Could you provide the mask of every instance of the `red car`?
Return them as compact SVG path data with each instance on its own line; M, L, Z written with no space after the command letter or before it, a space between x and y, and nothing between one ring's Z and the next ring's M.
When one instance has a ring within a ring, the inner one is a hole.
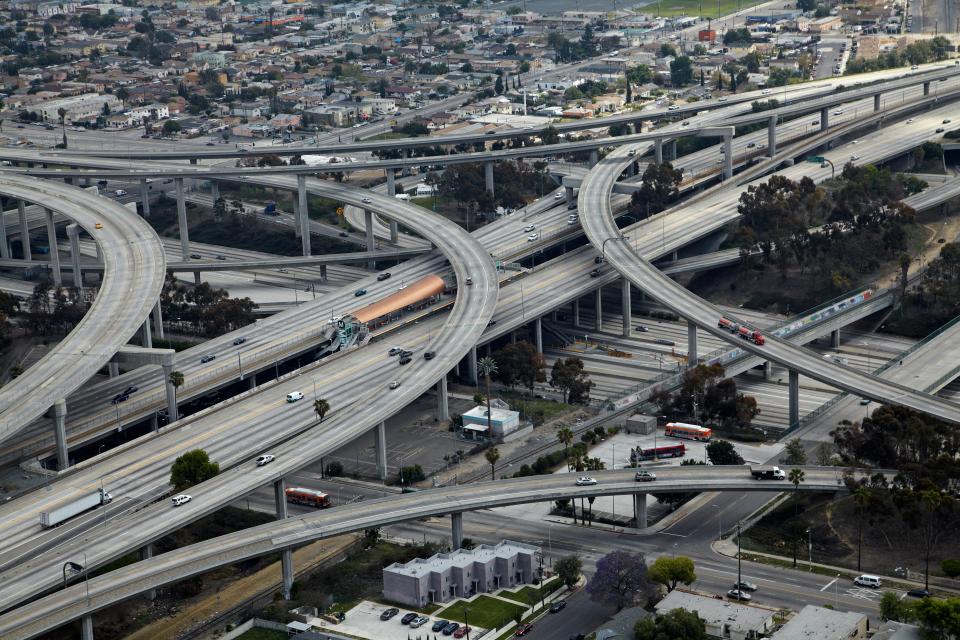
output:
M522 624L517 627L515 633L515 637L519 637L527 635L533 628L533 624Z
M454 632L453 637L456 638L463 638L472 631L472 628L464 626L459 628Z

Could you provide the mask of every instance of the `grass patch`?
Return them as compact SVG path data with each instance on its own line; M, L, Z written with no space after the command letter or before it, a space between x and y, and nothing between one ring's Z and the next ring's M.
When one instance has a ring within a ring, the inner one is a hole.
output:
M471 602L458 602L444 609L436 615L449 620L461 622L464 620L464 608L469 609L468 619L470 626L475 626L487 629L498 628L516 619L516 615L522 615L527 607L512 604L489 596L481 595Z
M288 640L288 633L277 630L258 628L253 628L238 637L238 640Z
M663 17L686 16L695 16L699 15L704 18L717 19L717 4L700 0L666 0L666 1L646 3L645 7L651 11ZM762 0L738 2L738 0L720 0L719 11L721 16L727 15L761 3Z
M390 607L394 607L405 610L417 612L426 615L432 615L441 609L441 605L431 603L419 608L413 607L407 604L394 602L381 596L370 597L369 600Z
M510 592L504 591L498 594L501 597L509 599L529 606L531 603L531 598L536 598L535 603L539 604L541 597L540 587L532 585L528 585L515 592ZM561 582L559 578L553 578L543 584L543 596L549 595L560 586Z

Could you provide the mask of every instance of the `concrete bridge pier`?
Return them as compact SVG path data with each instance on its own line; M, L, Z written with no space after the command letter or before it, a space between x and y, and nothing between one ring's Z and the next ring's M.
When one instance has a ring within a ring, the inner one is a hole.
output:
M73 285L77 290L83 286L83 280L80 262L80 253L79 238L80 226L74 223L70 223L66 228L67 233L70 245L72 270L73 276ZM4 226L0 223L0 227Z
M170 381L170 375L173 370L173 362L161 365L165 388L168 414L168 422L172 423L179 419L177 405L176 394L176 390Z
M442 422L450 420L447 387L447 378L445 373L437 383L438 406L437 411L437 419Z
M463 533L462 512L451 513L452 543L452 550L455 551L462 547L463 539Z
M147 315L144 320L141 331L142 331L142 346L149 349L153 349L152 341L151 320L149 315Z
M622 320L622 337L630 337L632 319L631 288L631 282L624 277L621 282L621 298Z
M294 224L295 238L299 238L301 236L300 213L300 206L298 196L297 198L296 193L292 199L292 205L294 217Z
M594 330L598 332L602 330L602 287L598 287L595 292L595 326Z
M367 251L375 251L375 242L373 222L373 212L370 210L364 210L365 221L366 243ZM367 264L367 268L371 270L375 270L375 261L370 260Z
M328 280L327 273L327 265L320 265L320 270L321 280L325 282Z
M395 183L396 177L395 170L392 168L385 169L386 176L387 194L392 197L396 195L396 187Z
M881 109L881 94L877 93L879 94L874 95L874 111L878 113Z
M830 339L831 347L835 349L840 348L840 330L838 329L830 332Z
M768 360L763 363L763 376L765 380L770 380L772 373L772 362Z
M772 157L776 152L776 136L777 116L774 115L769 118L768 123L768 155Z
M791 429L799 423L799 373L794 369L789 370L788 389L788 424Z
M298 185L297 197L300 213L300 224L299 224L302 246L302 256L311 256L311 237L309 221L309 213L306 186L306 175L302 174L297 174L297 187Z
M826 131L829 127L829 107L825 107L820 110L820 127L821 131Z
M11 252L7 236L5 224L0 224L0 258L6 259L11 258ZM0 212L6 207L0 206Z
M49 209L45 209L47 236L53 281L56 287L62 287L62 278L59 253L57 242L53 211Z
M376 463L378 476L381 481L386 481L387 477L387 452L385 430L385 422L379 423L374 432Z
M28 260L32 260L32 252L30 244L30 235L25 208L25 204L23 200L18 200L18 215L20 230L20 234L23 256L24 259Z
M175 178L175 185L178 221L178 233L181 245L182 258L185 262L190 260L190 254L188 224L187 220L183 178ZM201 284L200 271L193 272L195 284Z
M161 306L159 300L158 300L154 307L152 312L153 316L153 324L158 336L161 340L164 339L164 333Z
M540 317L539 317L535 319L534 323L535 345L538 352L539 353L543 354L542 320Z
M108 363L108 375L110 379L115 378L119 376L119 364L113 360Z
M484 165L484 169L486 190L493 196L495 192L494 177L494 167L493 162L485 162Z
M478 384L478 364L477 347L475 344L470 350L468 354L468 377L471 384L475 386Z
M54 430L58 464L58 470L63 471L69 467L68 447L65 429L66 407L65 400L61 399L56 401L53 406L53 410Z
M599 155L598 150L594 149L590 151L588 165L591 167L595 166L599 161Z
M732 133L723 136L724 154L724 179L730 179L733 175L733 164Z
M668 159L671 161L675 161L677 157L677 140L674 138L669 141L668 146Z
M214 203L221 198L219 183L214 180L210 180L211 192L211 198Z
M564 189L565 197L565 201L568 206L576 202L574 195L574 191L573 187L569 186L565 186Z
M153 542L140 548L139 552L140 560L142 561L151 559L154 554L154 547ZM156 598L156 589L151 589L146 592L147 599L153 602Z
M81 640L94 640L92 614L82 616L81 621Z
M928 96L930 92L930 88L931 82L927 81L923 83L923 94L924 96Z
M293 581L294 579L292 549L285 549L281 553L282 576L281 591L282 595L285 600L290 600ZM276 509L276 520L282 520L288 518L284 486L284 479L282 478L274 482L274 489Z
M644 492L633 494L633 498L635 519L635 524L636 528L641 529L647 528L647 494Z
M574 327L580 327L580 309L579 298L573 300L573 323Z
M390 228L390 242L394 244L398 244L398 234L399 236L398 222L395 220L391 220L389 224Z
M663 138L656 138L654 141L655 163L659 165L663 163Z
M697 327L693 322L689 321L687 322L688 344L688 366L695 367L698 362L697 328Z
M145 178L140 181L141 210L143 218L150 218L149 186Z

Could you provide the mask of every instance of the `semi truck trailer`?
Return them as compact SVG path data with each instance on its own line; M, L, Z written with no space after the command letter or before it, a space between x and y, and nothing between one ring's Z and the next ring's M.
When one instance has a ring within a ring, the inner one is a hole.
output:
M112 499L111 493L98 489L68 502L59 505L48 511L40 513L40 522L43 527L48 528L56 526L77 515L95 507L108 504Z

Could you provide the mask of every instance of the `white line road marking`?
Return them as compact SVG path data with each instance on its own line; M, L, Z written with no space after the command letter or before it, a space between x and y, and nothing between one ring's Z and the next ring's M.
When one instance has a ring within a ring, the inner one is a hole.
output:
M830 587L839 580L837 579L839 578L835 578L825 585L820 589L821 592L824 591Z

